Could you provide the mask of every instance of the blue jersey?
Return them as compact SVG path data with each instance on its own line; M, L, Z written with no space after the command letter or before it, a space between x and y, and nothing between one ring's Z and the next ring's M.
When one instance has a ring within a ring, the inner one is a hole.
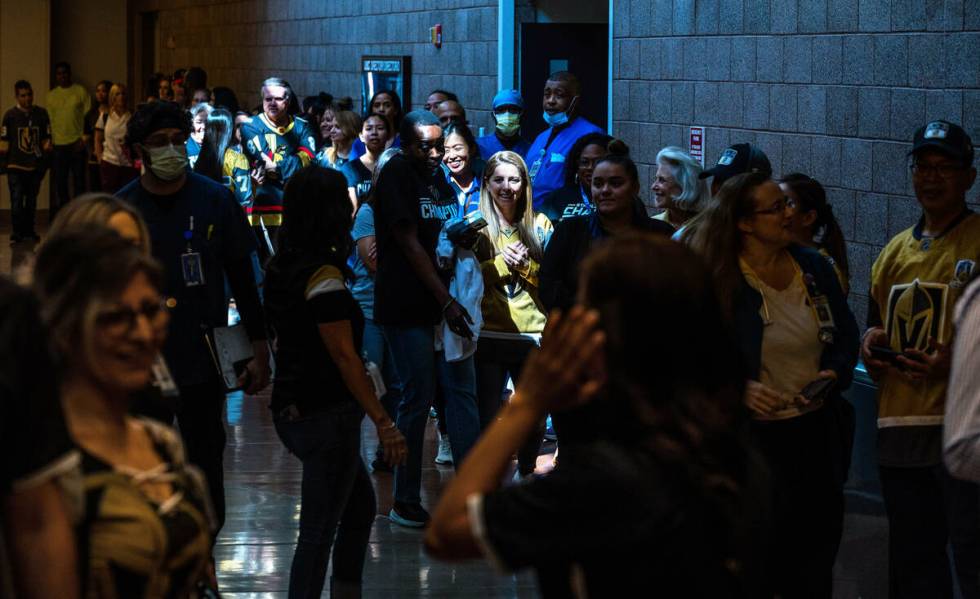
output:
M264 155L276 163L278 171L275 175L267 174L263 184L255 190L255 198L251 212L260 217L267 226L277 226L281 224L282 216L282 197L285 184L294 173L314 161L316 149L314 133L309 124L300 117L291 117L287 126L279 127L270 121L263 113L242 124L241 129L245 153L252 165L264 163L260 155Z
M548 194L564 186L565 170L565 160L571 148L580 137L592 133L602 133L601 129L582 117L576 117L570 124L555 135L554 139L548 144L554 128L548 128L540 134L531 145L526 158L532 183L535 211L540 209L542 199Z
M494 154L500 151L509 150L501 142L498 138L495 133L491 132L490 134L478 138L477 143L479 147L482 159L486 161ZM531 145L525 140L520 138L514 146L510 150L520 155L523 159L527 160L528 151Z

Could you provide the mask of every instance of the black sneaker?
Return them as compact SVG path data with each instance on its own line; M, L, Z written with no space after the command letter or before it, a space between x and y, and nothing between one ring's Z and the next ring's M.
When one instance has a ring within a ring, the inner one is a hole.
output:
M411 504L399 502L395 502L389 514L390 520L404 527L417 528L425 527L430 519L429 513L419 504Z
M371 462L371 467L373 472L382 472L389 473L393 472L393 468L389 464L384 461L383 457L378 456Z

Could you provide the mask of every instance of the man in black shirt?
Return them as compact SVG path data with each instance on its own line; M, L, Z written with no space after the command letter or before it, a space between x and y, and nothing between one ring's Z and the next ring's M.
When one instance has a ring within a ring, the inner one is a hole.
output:
M255 354L238 383L251 395L269 384L269 358L266 330L252 268L255 240L243 212L229 189L205 177L188 171L185 143L191 129L190 116L175 103L162 101L142 106L128 123L127 141L145 164L144 174L116 194L129 202L141 213L149 229L154 255L165 268L165 293L171 304L169 331L163 352L178 386L181 398L177 418L190 461L204 470L220 524L224 522L223 459L225 436L223 421L224 386L207 345L205 333L227 323L228 302L224 292L226 276Z
M0 130L0 162L5 163L11 200L12 235L11 244L27 239L40 240L34 228L37 195L46 169L43 157L52 153L51 128L48 113L42 108L33 105L33 91L29 82L22 80L15 82L16 106L5 113Z
M469 314L448 292L448 277L437 270L435 254L439 234L445 221L460 214L460 207L453 191L440 171L444 148L443 133L435 116L429 111L415 111L405 116L400 129L403 153L391 158L378 176L374 197L378 259L375 293L375 320L382 326L405 390L397 415L397 426L405 435L409 450L407 465L396 468L394 489L395 503L389 517L398 524L413 527L423 527L430 515L421 507L420 493L422 449L426 419L434 395L437 372L446 394L446 419L455 461L458 465L479 434L479 419L476 407L475 374L472 357L451 364L435 351L435 326L445 319L452 332L465 338L471 338Z

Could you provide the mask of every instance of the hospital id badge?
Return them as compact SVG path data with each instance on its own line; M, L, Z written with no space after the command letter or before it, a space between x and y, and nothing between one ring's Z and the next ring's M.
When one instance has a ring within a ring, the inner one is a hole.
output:
M201 257L200 253L196 252L188 252L181 255L181 264L184 281L186 287L190 287L201 286L205 284L205 280L203 272Z
M544 159L547 154L547 150L542 150L539 156L532 165L529 172L529 177L532 181L535 178L541 166Z
M819 340L824 343L833 343L836 331L836 327L827 296L823 295L816 295L812 300L814 311L820 328L818 336Z

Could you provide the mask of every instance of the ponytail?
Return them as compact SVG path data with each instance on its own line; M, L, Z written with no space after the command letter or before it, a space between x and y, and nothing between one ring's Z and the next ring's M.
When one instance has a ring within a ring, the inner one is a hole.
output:
M792 173L783 177L779 182L788 186L797 197L799 208L802 212L816 211L817 218L813 226L813 240L818 247L826 251L844 276L845 280L849 280L849 267L847 257L846 244L843 233L839 224L833 213L832 206L828 203L825 190L819 181L800 173Z

